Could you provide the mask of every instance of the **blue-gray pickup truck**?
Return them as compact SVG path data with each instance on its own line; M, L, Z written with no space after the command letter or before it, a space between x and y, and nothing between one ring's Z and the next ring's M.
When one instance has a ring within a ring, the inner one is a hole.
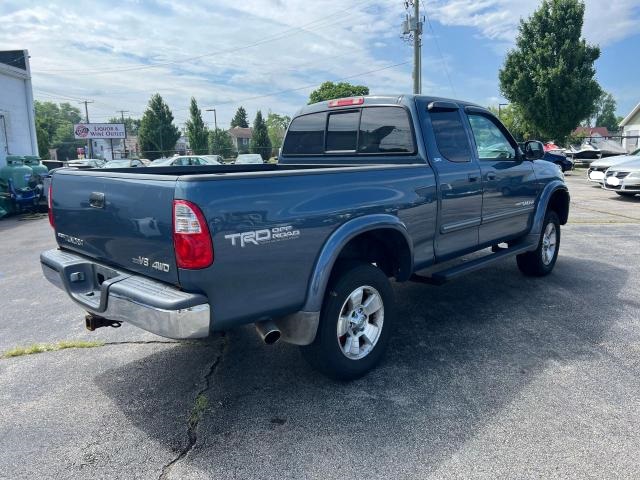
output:
M41 253L43 274L87 312L86 324L89 329L126 322L167 338L195 338L253 322L266 344L280 339L300 346L304 357L323 374L348 380L363 375L380 360L396 322L391 280L439 284L514 255L523 274L542 277L552 271L559 251L561 227L568 219L569 193L558 166L538 159L544 154L540 142L527 142L522 149L497 118L484 108L465 102L424 96L398 95L344 98L306 106L295 115L287 131L277 164L179 167L149 167L139 172L128 169L58 170L53 175L50 193L50 219L59 248ZM487 249L464 262L461 256Z

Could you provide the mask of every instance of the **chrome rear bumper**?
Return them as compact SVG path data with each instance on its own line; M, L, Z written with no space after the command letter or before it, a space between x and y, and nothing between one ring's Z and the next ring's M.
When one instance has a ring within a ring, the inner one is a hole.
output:
M181 291L176 288L143 276L121 271L70 252L54 249L42 253L40 257L43 274L50 282L67 293L72 299L84 309L95 315L108 319L129 323L160 336L176 339L201 338L209 336L210 320L210 307L205 296Z

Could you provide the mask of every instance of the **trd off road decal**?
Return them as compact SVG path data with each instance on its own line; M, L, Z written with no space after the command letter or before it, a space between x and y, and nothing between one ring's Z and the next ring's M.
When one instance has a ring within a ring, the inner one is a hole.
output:
M295 230L291 224L286 226L274 227L270 229L264 229L225 235L225 239L230 240L232 246L239 246L242 248L250 244L258 246L259 245L281 241L297 239L300 235L300 230Z

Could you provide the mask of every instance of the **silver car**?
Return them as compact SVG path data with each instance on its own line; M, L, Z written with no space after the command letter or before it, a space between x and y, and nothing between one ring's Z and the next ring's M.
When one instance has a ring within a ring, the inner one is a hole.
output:
M618 195L625 196L633 196L640 193L640 157L636 160L630 161L606 169L603 186L605 190L615 191Z
M640 159L640 149L638 149L626 155L620 155L602 158L603 159L596 160L591 163L587 173L587 177L589 181L603 184L606 170L613 166L617 166L623 163Z
M262 158L260 154L239 154L235 161L235 164L260 164L264 163Z

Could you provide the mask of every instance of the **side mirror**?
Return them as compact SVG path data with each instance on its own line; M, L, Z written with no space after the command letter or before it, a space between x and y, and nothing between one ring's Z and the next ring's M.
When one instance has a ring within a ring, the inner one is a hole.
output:
M539 141L532 140L525 142L524 147L524 151L525 159L533 161L534 160L541 159L544 155L544 145Z

